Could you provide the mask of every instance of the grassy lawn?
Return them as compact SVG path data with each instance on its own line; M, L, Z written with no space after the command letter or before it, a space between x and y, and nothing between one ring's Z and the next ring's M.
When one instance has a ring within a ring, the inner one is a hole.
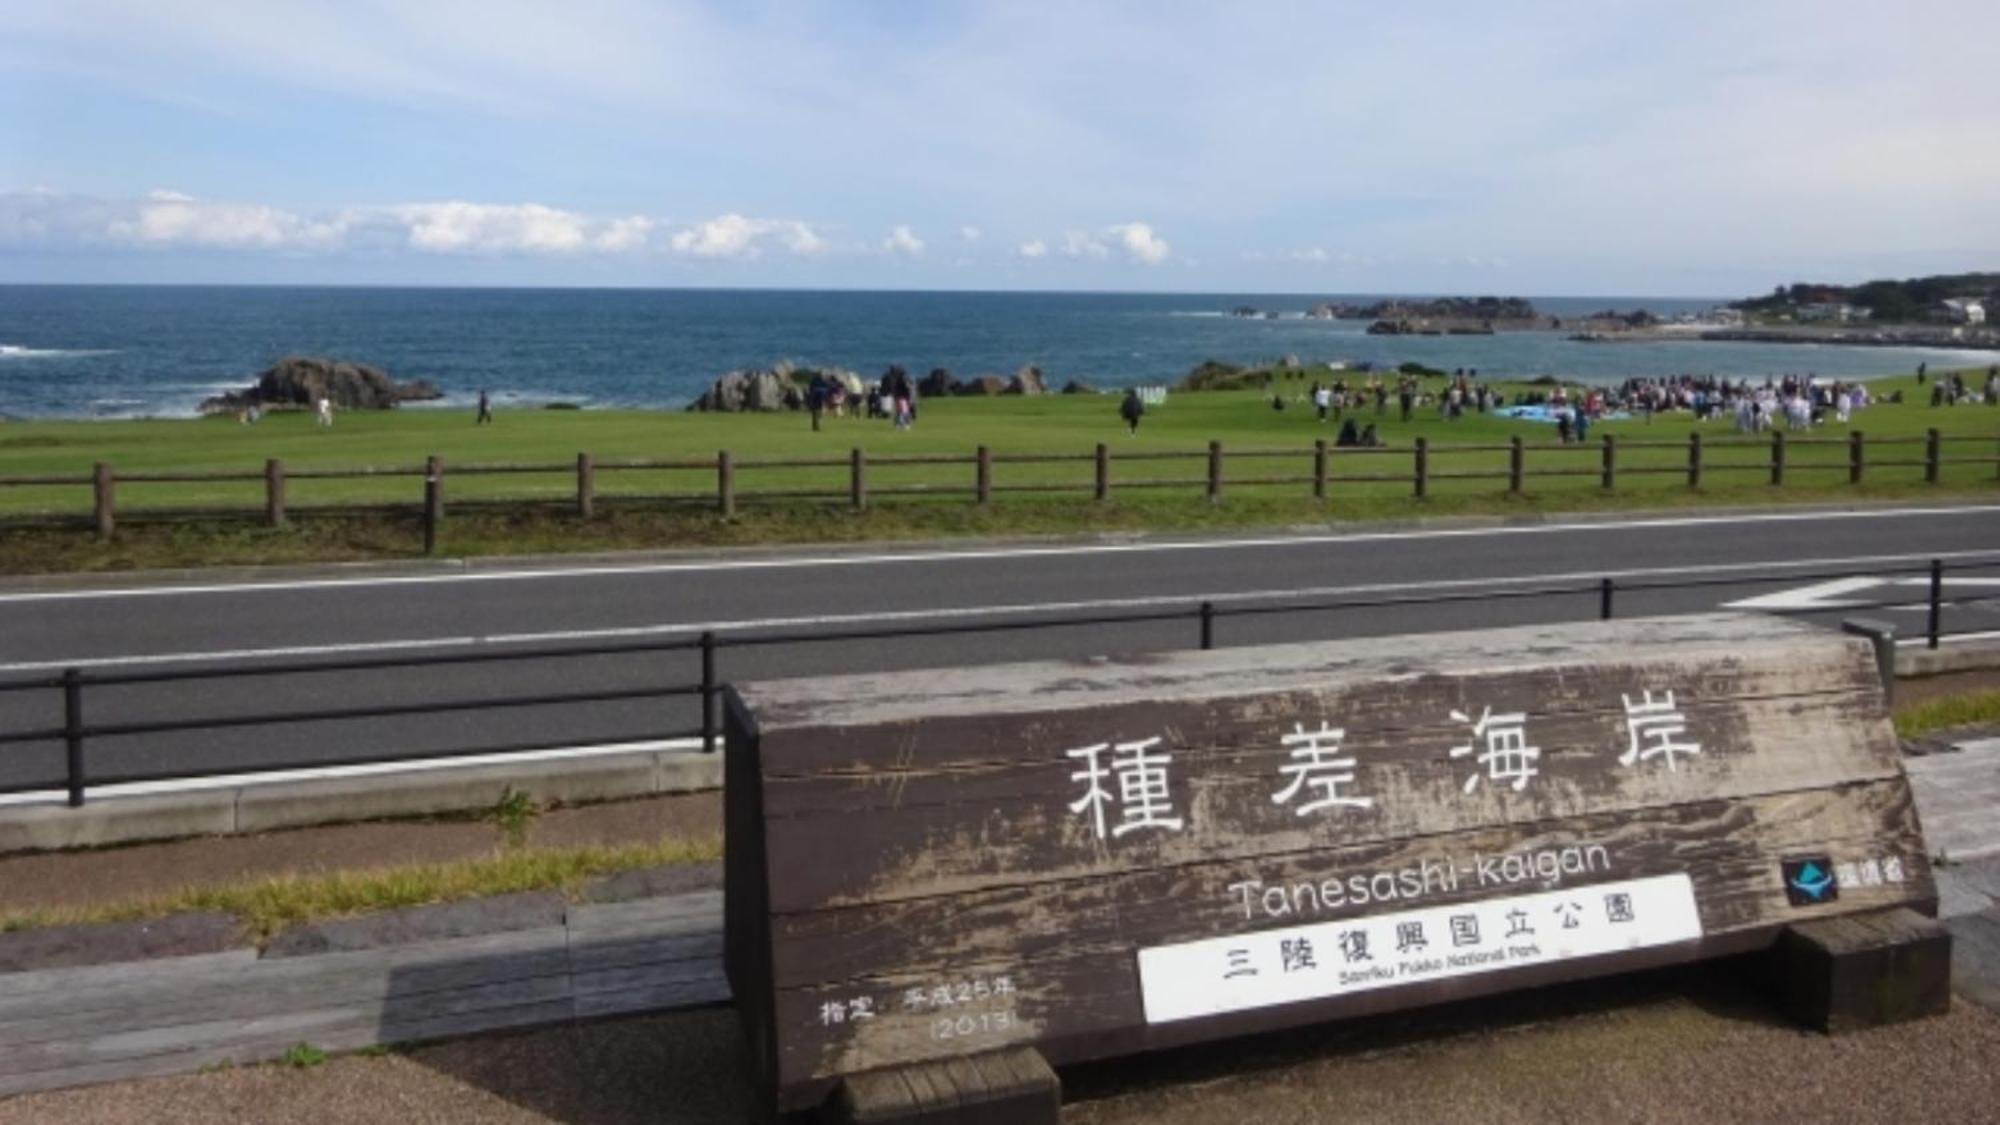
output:
M804 415L705 415L670 412L518 411L476 428L468 411L344 413L332 430L318 430L306 414L274 414L252 427L228 417L179 421L0 423L0 475L85 475L101 459L121 473L259 471L270 457L295 470L419 467L430 454L445 459L447 504L495 498L573 501L575 456L587 450L599 461L735 456L740 514L727 522L712 512L715 471L598 469L599 515L588 522L555 508L514 512L451 511L441 548L455 554L1130 530L1198 530L1412 516L1950 496L1990 496L2000 484L2000 407L1932 408L1912 376L1870 383L1880 397L1900 388L1908 402L1870 406L1854 418L1871 442L1866 485L1847 484L1846 426L1825 425L1788 449L1787 484L1769 484L1770 440L1740 439L1724 419L1704 424L1704 486L1689 490L1684 473L1692 419L1685 414L1594 424L1589 446L1556 447L1553 426L1472 414L1452 423L1421 407L1410 423L1362 409L1390 445L1386 452L1335 455L1328 501L1311 498L1312 441L1337 434L1297 398L1332 372L1312 368L1274 385L1289 408L1273 411L1270 391L1176 393L1128 437L1111 395L927 400L914 429L899 433L885 422L833 417L815 434ZM126 524L108 545L74 529L10 529L0 540L0 572L408 556L420 548L412 518L316 516L275 532L247 520L165 525ZM262 482L120 482L121 518L153 508L230 505L261 513ZM970 454L981 443L994 450L995 503L983 512L971 504L973 466L870 464L871 510L847 511L848 451L860 447L870 459ZM417 477L289 480L288 504L295 515L318 506L395 503L417 507L422 487ZM0 488L0 515L87 515L91 489L73 485ZM1525 493L1505 494L1506 450L1452 453L1441 446L1503 445L1518 434L1530 444ZM1946 464L1939 485L1923 483L1923 433L1934 426L1949 437L1945 457L1987 457L1987 464ZM1201 482L1209 440L1228 450L1223 503L1207 504ZM1090 454L1101 441L1112 450L1112 501L1092 503ZM1429 497L1412 498L1412 448L1419 435L1433 443ZM1617 488L1607 494L1597 475L1602 434L1619 441ZM469 466L527 463L563 466L552 472L464 475ZM755 499L760 490L828 492L827 499ZM821 458L810 468L767 467L760 460ZM1024 455L1067 455L1062 463L1011 462ZM1059 486L1065 491L1006 493L1012 485ZM1501 384L1510 400L1528 387Z
M721 857L721 840L714 838L692 841L672 837L655 843L538 849L505 848L488 857L450 862L286 875L170 891L117 904L87 908L0 913L0 933L56 925L141 920L200 910L227 913L240 919L246 933L260 942L288 928L328 919L444 902L538 890L556 890L570 895L592 879L621 872L671 864L713 862Z

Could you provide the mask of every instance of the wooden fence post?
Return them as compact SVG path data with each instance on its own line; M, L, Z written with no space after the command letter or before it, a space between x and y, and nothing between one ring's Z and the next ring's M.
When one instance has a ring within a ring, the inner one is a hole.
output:
M1110 489L1110 449L1105 443L1097 443L1095 450L1095 479L1094 498L1099 504L1108 500Z
M266 524L272 528L283 528L286 523L286 478L282 459L267 459L265 470L266 496Z
M576 504L578 517L587 520L592 518L594 510L594 458L589 452L581 452L577 455L576 472Z
M108 462L95 462L94 471L94 512L97 537L109 540L115 533L115 479L112 467Z
M981 506L987 506L991 503L992 481L992 461L990 448L985 445L979 445L976 452L976 503Z
M1509 492L1518 495L1524 491L1525 469L1525 455L1524 440L1519 434L1511 436L1509 456Z
M718 451L716 460L717 470L718 505L721 516L726 519L733 519L736 514L735 471L732 454L727 449Z
M1939 430L1934 427L1927 430L1925 461L1925 483L1936 484L1940 481L1941 459L1941 438Z
M866 486L866 462L864 450L857 448L852 448L850 462L850 496L852 509L857 512L864 511L867 505Z
M1326 499L1329 473L1328 446L1325 439L1316 439L1314 450L1313 475L1313 494L1315 499L1322 500Z
M1774 430L1772 436L1770 471L1770 481L1773 486L1782 486L1784 482L1786 463L1786 444L1784 431Z
M429 555L436 553L438 535L444 518L443 481L444 466L440 457L433 455L427 459L425 473L424 512L424 554Z
M1414 456L1414 497L1421 499L1427 497L1429 472L1428 443L1425 437L1420 436L1415 439Z
M1702 436L1698 430L1690 434L1687 479L1689 488L1698 489L1702 482Z
M1219 503L1222 495L1223 479L1223 447L1221 441L1210 441L1209 446L1207 485L1207 497L1210 503Z
M1615 437L1606 433L1602 438L1601 484L1603 489L1609 491L1615 489L1616 470Z
M1865 468L1865 444L1863 432L1857 430L1850 433L1849 442L1849 483L1857 485L1863 483Z

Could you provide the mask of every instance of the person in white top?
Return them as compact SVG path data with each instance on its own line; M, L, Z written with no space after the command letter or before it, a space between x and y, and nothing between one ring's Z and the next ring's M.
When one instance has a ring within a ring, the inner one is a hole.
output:
M329 398L324 395L317 399L316 410L316 425L329 428L333 425L333 406Z

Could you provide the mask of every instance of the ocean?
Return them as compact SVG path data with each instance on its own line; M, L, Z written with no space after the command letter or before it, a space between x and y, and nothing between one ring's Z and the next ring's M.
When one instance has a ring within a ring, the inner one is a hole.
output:
M399 379L429 378L446 392L443 406L464 406L487 388L502 406L566 401L590 408L679 408L728 369L769 365L781 359L851 368L872 376L893 363L920 374L942 366L963 377L1039 365L1054 387L1074 378L1102 387L1173 381L1205 358L1250 364L1293 353L1305 359L1477 368L1482 376L1523 377L1550 374L1596 383L1680 373L1759 377L1797 372L1850 378L1912 371L1918 365L1986 365L1993 353L1679 341L1618 344L1575 343L1552 331L1483 337L1370 337L1363 322L1308 320L1303 312L1318 300L1370 301L1367 295L1007 293L735 290L584 290L113 286L0 286L0 417L191 417L203 397L246 385L274 360L295 353L372 363ZM1538 309L1562 317L1641 306L1666 316L1712 308L1719 300L1534 297ZM1280 312L1279 319L1241 319L1226 314L1240 304Z

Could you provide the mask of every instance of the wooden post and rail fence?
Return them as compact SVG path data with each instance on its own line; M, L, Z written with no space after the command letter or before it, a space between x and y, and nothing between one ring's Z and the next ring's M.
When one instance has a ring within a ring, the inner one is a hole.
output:
M257 519L253 505L185 507L135 506L119 507L120 485L262 483L261 523L271 528L285 528L294 514L352 515L408 513L410 506L380 503L288 507L290 483L418 476L423 482L419 514L427 550L435 550L447 510L446 477L574 475L574 503L530 498L459 500L456 506L471 508L550 506L569 508L579 519L595 519L604 501L710 506L724 518L734 518L745 501L842 501L855 512L866 511L872 498L965 494L983 508L999 493L1074 493L1108 504L1118 490L1198 488L1210 504L1222 504L1226 488L1309 486L1312 498L1326 501L1342 486L1406 482L1414 498L1428 498L1439 481L1494 481L1519 496L1536 480L1594 476L1603 490L1616 490L1623 478L1648 475L1683 476L1689 489L1700 489L1713 473L1756 473L1780 488L1806 474L1844 474L1848 485L1863 486L1872 471L1920 468L1924 483L1939 484L1948 465L1991 465L2000 480L2000 439L1990 435L1947 436L1933 428L1922 436L1869 438L1857 430L1843 437L1792 436L1777 430L1767 439L1705 440L1698 430L1682 440L1603 437L1598 443L1531 444L1517 434L1506 443L1435 444L1420 435L1407 447L1334 447L1322 439L1305 448L1230 449L1212 440L1205 450L1147 450L1116 452L1104 442L1085 453L997 453L983 444L970 454L870 454L859 448L836 457L740 458L727 449L705 458L602 460L585 451L572 464L561 462L448 465L436 455L413 467L288 467L280 458L267 460L261 472L234 470L118 471L110 462L97 462L89 475L56 474L0 476L0 488L91 487L90 523L98 537L110 540L123 520ZM653 495L599 494L600 475L627 472L708 474L713 491L686 490ZM845 487L744 489L738 483L744 472L846 469ZM934 478L919 483L881 484L870 473L916 467L970 467L970 487ZM996 466L1090 465L1087 479L996 481ZM1206 463L1201 476L1114 476L1114 466L1192 462ZM1230 467L1261 461L1307 461L1311 472L1301 475L1232 475ZM0 518L0 525L81 521L80 516L38 512ZM1684 469L1661 459L1632 459L1632 451L1685 450ZM1462 468L1466 455L1505 454L1505 467ZM1384 471L1350 471L1351 464L1403 459L1406 467ZM1798 453L1816 447L1844 449L1845 455L1813 460ZM1717 460L1716 454L1759 450L1758 460ZM1976 443L1988 450L1947 453L1948 447ZM1578 464L1577 455L1594 453L1597 465Z

